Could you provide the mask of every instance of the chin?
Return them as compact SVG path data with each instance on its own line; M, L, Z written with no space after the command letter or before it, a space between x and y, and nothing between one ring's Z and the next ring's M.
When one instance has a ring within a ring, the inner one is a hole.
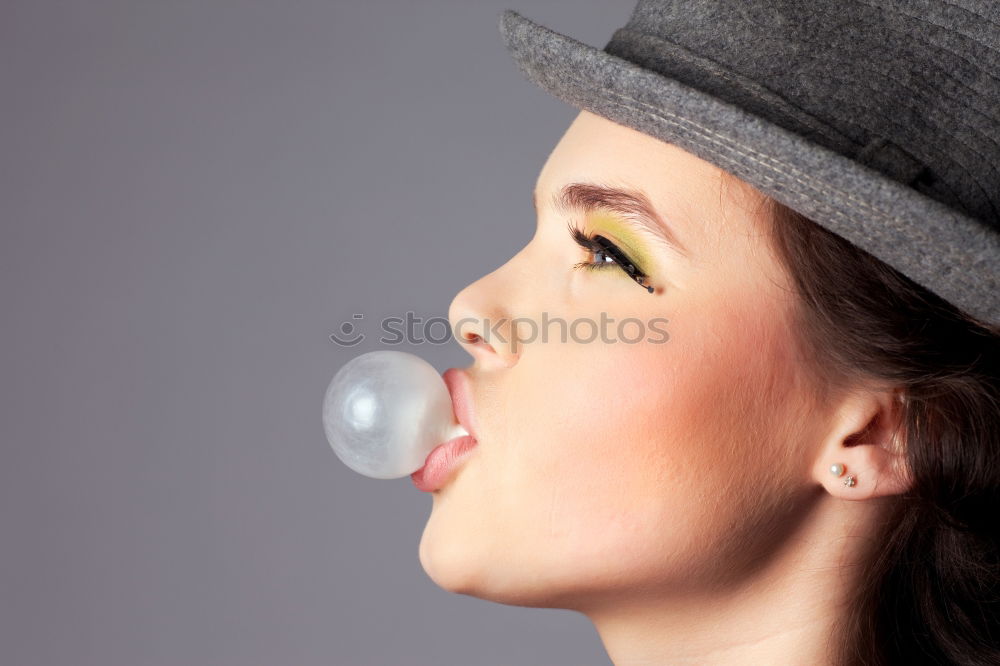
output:
M469 539L456 538L450 533L443 535L435 533L433 520L425 527L419 546L419 561L425 572L438 587L450 592L508 604L529 605L518 603L522 600L528 601L524 588L527 571L511 572L509 562L498 552L493 551L484 544L474 544Z
M419 545L419 560L423 569L436 585L450 592L478 596L475 591L482 587L485 571L491 566L490 557L479 557L476 548L473 544L450 531L438 532L436 527L437 523L433 516L425 526Z
M429 522L423 533L419 547L419 558L422 568L435 584L446 591L507 605L540 608L575 609L584 603L583 598L596 591L588 590L586 582L575 576L563 566L557 571L545 571L547 565L542 562L517 562L513 553L481 544L473 545L470 541L450 538L438 538Z

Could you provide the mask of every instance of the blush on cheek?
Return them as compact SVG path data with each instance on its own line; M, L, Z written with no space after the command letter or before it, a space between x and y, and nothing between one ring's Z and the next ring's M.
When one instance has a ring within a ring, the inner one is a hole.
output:
M761 349L746 349L746 344L765 342L763 354L774 341L745 325L734 331L729 322L712 329L711 311L703 308L701 324L710 330L698 332L696 323L674 332L667 344L569 344L529 349L502 385L501 411L490 414L495 449L484 453L490 477L482 482L491 492L488 522L497 544L513 550L508 557L540 562L573 560L578 576L617 576L626 564L631 571L659 571L661 576L711 574L698 568L723 568L727 563L703 558L739 521L756 474L767 461L760 448L769 440L760 390L775 387Z
M545 491L537 496L539 528L547 538L560 539L565 547L594 549L617 533L625 540L644 538L641 533L650 527L637 507L657 502L657 495L669 494L684 466L670 443L683 440L672 417L671 361L661 346L656 350L601 345L602 358L574 363L573 381L554 389L550 384L545 391L559 402L550 412L544 426L531 439L539 448L523 452L536 465L531 475L538 488ZM540 393L531 398L545 400Z

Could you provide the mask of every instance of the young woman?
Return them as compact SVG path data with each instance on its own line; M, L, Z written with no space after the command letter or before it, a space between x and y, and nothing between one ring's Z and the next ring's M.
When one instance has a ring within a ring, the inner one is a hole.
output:
M448 314L475 363L451 374L450 384L477 445L435 497L420 545L420 561L430 577L444 589L506 604L576 610L592 620L614 664L1000 664L1000 301L997 266L1000 256L1000 118L997 114L1000 38L987 3L921 3L921 11L897 2L734 2L639 2L629 24L600 52L507 12L500 24L509 48L528 77L582 109L542 167L534 190L537 232L516 256L457 295ZM962 71L944 73L944 50L968 64ZM948 114L948 100L967 111Z

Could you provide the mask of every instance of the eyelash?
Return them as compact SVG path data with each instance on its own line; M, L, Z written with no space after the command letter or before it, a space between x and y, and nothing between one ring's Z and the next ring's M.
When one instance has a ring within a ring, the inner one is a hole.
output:
M644 272L616 245L606 238L599 235L589 235L570 222L568 226L572 238L580 247L594 254L601 254L609 257L612 261L590 262L584 261L573 265L574 269L601 270L611 266L616 266L650 293L654 292L653 288L644 283L649 279ZM631 266L632 272L628 271Z

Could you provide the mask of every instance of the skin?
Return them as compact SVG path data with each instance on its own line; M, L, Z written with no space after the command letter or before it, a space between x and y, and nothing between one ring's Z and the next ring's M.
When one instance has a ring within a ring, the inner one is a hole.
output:
M433 507L419 546L420 564L443 589L506 604L576 610L591 619L615 666L630 664L827 663L861 563L871 554L887 504L907 487L892 429L898 418L894 388L865 386L829 392L807 366L794 324L795 293L763 230L756 191L742 183L726 185L718 168L674 146L583 110L554 148L537 179L538 225L530 241L505 264L459 292L448 313L474 363L468 367L479 445L448 485L433 494ZM540 321L543 311L550 318L667 319L668 340L663 344L534 339L513 348L490 336L481 321L520 318ZM682 255L608 214L557 213L550 204L551 194L570 182L591 182L643 191L689 252ZM595 258L572 241L566 226L570 221L613 240L651 276L652 296L616 267L574 271L573 264ZM827 470L837 461L858 478L850 489Z

